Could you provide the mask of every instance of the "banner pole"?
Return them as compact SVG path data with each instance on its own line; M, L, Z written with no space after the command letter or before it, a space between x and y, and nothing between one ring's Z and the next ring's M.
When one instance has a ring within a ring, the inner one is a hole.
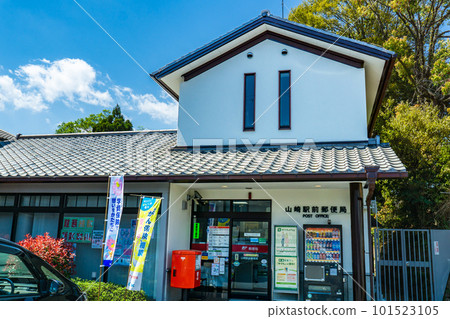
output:
M100 269L99 274L100 272L100 277L98 295L98 301L100 301L101 285L101 284L103 280L103 260L104 248L105 242L104 244L105 237L107 218L107 217L109 202L110 181L111 179L109 174L108 176L108 185L107 190L106 205L105 210L104 225L102 243L102 247L101 258Z
M127 296L128 292L128 282L130 273L131 265L131 264L133 261L134 252L135 248L136 241L135 240L136 232L139 222L139 216L141 207L142 199L145 196L140 196L139 198L139 202L137 216L135 234L134 233L133 244L132 253L131 255L130 262L128 270L127 283L127 287L125 297Z

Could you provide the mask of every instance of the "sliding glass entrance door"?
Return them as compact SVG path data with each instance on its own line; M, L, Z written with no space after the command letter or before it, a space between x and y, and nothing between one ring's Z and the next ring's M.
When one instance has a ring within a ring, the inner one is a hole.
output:
M268 300L270 295L269 278L270 269L269 228L269 220L264 220L233 219L232 224L231 263L230 288L230 298L257 299Z
M189 296L190 300L218 300L241 299L257 299L266 300L270 299L271 268L270 251L270 228L271 202L267 200L203 200L193 206L191 229L191 248L202 252L201 261L201 283L200 287L190 290Z

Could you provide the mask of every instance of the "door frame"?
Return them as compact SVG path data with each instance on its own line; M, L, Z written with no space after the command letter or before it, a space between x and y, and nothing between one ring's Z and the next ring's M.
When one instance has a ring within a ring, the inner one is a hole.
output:
M190 237L189 247L192 247L193 225L194 214L198 218L230 218L229 245L229 253L228 258L229 262L228 273L228 291L227 296L229 301L231 298L231 274L232 240L232 229L234 220L264 221L268 221L268 290L266 298L254 298L256 297L240 294L233 294L233 298L256 300L272 300L272 258L271 254L272 238L272 224L271 220L272 214L272 200L268 199L256 199L252 200L246 199L206 199L203 201L230 201L230 212L194 212L194 205L192 205L191 210ZM270 212L233 212L233 201L270 201Z

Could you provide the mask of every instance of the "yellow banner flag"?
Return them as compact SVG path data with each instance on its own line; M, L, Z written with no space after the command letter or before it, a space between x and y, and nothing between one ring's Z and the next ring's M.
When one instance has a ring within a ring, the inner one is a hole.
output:
M158 210L160 206L161 200L160 198L142 197L137 224L132 258L130 264L130 269L128 277L127 290L140 290L141 288L142 277L146 255L149 246L152 233L156 220Z

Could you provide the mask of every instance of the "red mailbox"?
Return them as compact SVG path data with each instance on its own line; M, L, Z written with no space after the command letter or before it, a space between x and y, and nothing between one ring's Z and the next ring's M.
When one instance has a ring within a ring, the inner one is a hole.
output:
M195 288L200 286L201 260L201 252L194 250L174 250L172 253L171 287L188 289Z

